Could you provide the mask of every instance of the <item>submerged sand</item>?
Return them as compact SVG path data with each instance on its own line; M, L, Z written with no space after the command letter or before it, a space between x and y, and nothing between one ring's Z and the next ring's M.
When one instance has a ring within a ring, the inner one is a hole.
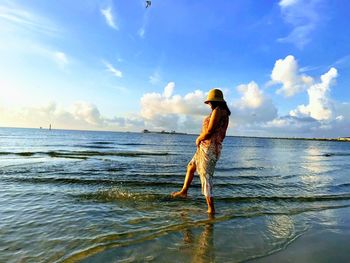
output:
M341 208L334 210L320 212L320 218L326 214L333 214L329 220L316 220L306 232L285 248L268 256L249 261L248 262L264 263L277 262L288 262L309 263L313 262L317 263L324 262L350 262L350 208Z

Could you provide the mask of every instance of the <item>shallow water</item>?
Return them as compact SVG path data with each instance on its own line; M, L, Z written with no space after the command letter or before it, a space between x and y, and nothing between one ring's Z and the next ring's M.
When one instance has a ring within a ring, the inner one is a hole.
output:
M261 257L283 249L311 228L316 213L323 211L320 219L329 224L337 224L334 216L326 217L340 207L350 207L350 180L348 173L350 166L350 143L342 142L308 141L227 137L224 143L224 148L214 176L214 191L217 214L214 218L208 218L204 199L200 192L199 177L195 177L187 199L173 200L168 194L181 188L187 163L195 152L195 136L186 135L124 133L0 128L0 262L140 262L237 262Z

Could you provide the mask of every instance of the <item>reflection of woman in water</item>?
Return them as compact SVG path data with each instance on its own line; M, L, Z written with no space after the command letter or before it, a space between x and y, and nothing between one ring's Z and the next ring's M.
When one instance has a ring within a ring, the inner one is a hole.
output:
M182 252L189 260L188 262L199 263L211 262L215 262L215 258L214 235L214 215L209 214L208 220L205 224L200 227L189 226L183 230L183 246L180 248ZM200 232L198 236L195 234L200 228ZM184 215L181 216L184 217Z
M188 165L183 187L182 187L181 191L172 193L172 197L186 197L188 189L193 179L195 170L199 174L201 182L203 195L205 195L208 207L208 213L213 214L215 213L212 188L213 186L213 176L216 163L219 159L222 147L222 142L225 137L228 125L230 112L224 99L222 91L218 89L212 89L209 93L205 103L211 107L212 111L209 116L204 119L201 133L196 140L197 150L194 156Z
M182 252L186 254L189 259L189 262L198 263L215 262L215 254L214 241L213 237L214 227L212 223L209 223L201 227L202 231L198 237L196 237L191 228L185 229L183 238L184 246L185 247L181 248Z

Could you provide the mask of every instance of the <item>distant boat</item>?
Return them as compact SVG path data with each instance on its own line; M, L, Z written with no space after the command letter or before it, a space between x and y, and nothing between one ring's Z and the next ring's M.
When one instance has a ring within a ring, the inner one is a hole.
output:
M51 130L51 123L49 126L49 130Z

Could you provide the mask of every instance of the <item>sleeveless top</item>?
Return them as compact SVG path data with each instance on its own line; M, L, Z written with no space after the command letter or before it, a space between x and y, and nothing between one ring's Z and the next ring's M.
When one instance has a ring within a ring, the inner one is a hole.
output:
M218 123L216 127L214 127L214 130L209 139L202 141L200 146L205 148L206 149L212 148L213 147L215 151L216 157L219 157L221 151L222 145L222 143L226 135L226 133L228 126L229 121L229 117L227 113L224 109L217 108L216 110L222 112L221 118ZM203 121L202 128L202 132L206 132L208 129L209 124L212 113L210 113Z

